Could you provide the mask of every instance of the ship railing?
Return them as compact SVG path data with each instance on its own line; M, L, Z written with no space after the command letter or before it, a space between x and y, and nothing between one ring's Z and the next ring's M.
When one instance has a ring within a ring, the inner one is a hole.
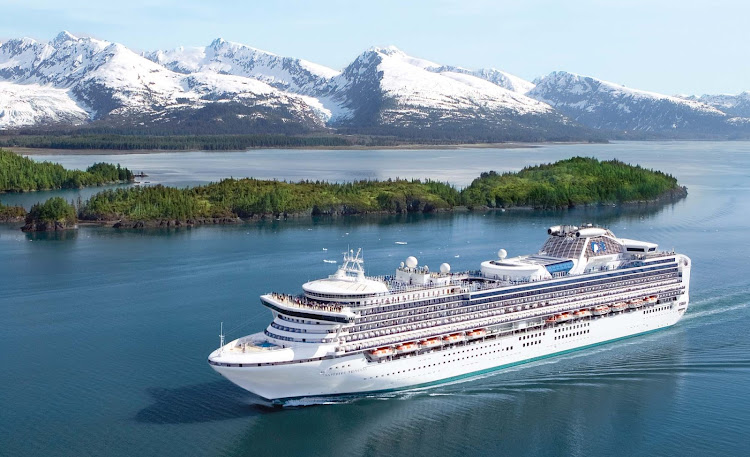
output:
M427 303L422 306L409 308L404 310L395 311L396 315L391 317L385 317L384 314L390 314L394 312L381 313L360 317L358 324L365 324L388 320L415 317L421 315L442 312L449 312L460 309L482 307L495 309L520 306L538 307L540 302L551 304L566 302L582 293L597 296L607 296L626 292L642 290L645 282L649 288L667 286L682 283L677 277L670 276L655 281L651 279L634 279L630 285L619 285L596 292L591 291L581 292L577 289L571 289L555 297L544 297L548 295L553 295L553 293L548 293L541 295L531 295L524 297L499 300L489 300L469 305L462 305L459 301L453 300L453 304L448 300L431 303ZM419 311L437 306L444 308L433 311L421 312Z
M475 320L468 320L451 324L446 324L421 331L412 330L394 334L390 338L378 337L361 340L364 344L356 344L356 341L347 341L337 348L337 351L352 352L366 351L407 341L439 337L453 333L462 332L479 327L487 327L499 324L513 323L570 311L597 306L597 303L589 303L553 310L545 310L545 312L534 313L530 312L514 316L502 317L496 316ZM532 324L532 327L552 328L556 324L548 323L537 323L536 325ZM505 334L527 329L514 328L501 332ZM605 316L589 316L584 319L600 318Z
M346 313L349 311L349 307L329 302L319 302L300 295L281 294L281 293L272 292L267 294L280 304L296 308L335 313Z
M371 330L364 330L356 334L346 335L346 343L352 343L377 338L385 338L392 335L397 340L403 340L402 335L409 332L438 327L442 325L471 322L477 319L498 318L502 317L501 322L511 322L530 318L539 317L603 305L608 305L614 302L631 300L655 293L660 294L668 294L672 289L664 290L662 285L653 285L647 288L632 288L631 290L619 291L607 294L590 295L584 298L578 297L560 302L547 304L529 309L507 311L501 308L483 311L475 310L459 315L436 317L434 322L420 327L419 321L406 322L387 327L382 327ZM368 336L374 332L386 329L397 329L389 334ZM676 291L684 290L684 286L672 288ZM453 321L446 324L446 320Z

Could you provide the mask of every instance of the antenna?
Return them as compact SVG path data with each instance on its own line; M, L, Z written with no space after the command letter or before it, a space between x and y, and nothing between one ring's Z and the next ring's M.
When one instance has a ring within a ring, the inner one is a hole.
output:
M221 322L220 327L220 352L223 347L224 347L225 343L225 336L223 330L223 322Z

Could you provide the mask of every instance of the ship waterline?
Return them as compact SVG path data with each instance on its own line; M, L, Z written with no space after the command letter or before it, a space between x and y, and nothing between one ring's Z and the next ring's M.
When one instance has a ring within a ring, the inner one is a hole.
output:
M678 253L659 251L657 244L615 237L611 230L590 226L555 226L548 229L548 239L537 254L508 258L502 249L496 259L483 262L479 270L455 273L444 263L436 273L409 256L390 277L366 277L360 252L347 252L340 268L330 277L303 284L303 295L295 296L273 293L261 296L261 302L272 311L273 320L265 331L233 340L210 354L208 363L228 380L265 399L281 403L292 398L359 394L403 389L434 384L657 330L675 324L685 312L689 302L690 258Z

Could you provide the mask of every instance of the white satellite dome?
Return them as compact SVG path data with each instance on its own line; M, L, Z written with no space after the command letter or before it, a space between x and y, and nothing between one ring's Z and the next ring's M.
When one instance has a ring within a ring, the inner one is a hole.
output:
M418 264L418 262L417 258L413 256L408 256L405 262L407 267L411 268L415 268Z
M440 272L446 274L444 273L449 273L451 268L449 264L447 263L442 263L440 266Z
M504 249L500 249L497 254L499 258L500 259L502 260L506 258L507 256L507 251Z

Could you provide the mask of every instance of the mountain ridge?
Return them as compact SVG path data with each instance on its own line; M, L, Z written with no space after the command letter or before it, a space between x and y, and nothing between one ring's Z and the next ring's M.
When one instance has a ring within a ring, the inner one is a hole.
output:
M734 95L672 96L630 88L588 76L559 71L530 82L502 70L487 68L473 70L411 56L394 46L378 46L367 49L340 71L302 59L282 56L244 44L217 38L208 45L137 53L118 43L61 32L46 44L27 37L0 42L0 131L29 127L87 127L99 125L148 131L155 129L195 133L300 133L321 131L478 141L513 141L584 140L594 138L625 133L670 137L750 135L750 92Z

